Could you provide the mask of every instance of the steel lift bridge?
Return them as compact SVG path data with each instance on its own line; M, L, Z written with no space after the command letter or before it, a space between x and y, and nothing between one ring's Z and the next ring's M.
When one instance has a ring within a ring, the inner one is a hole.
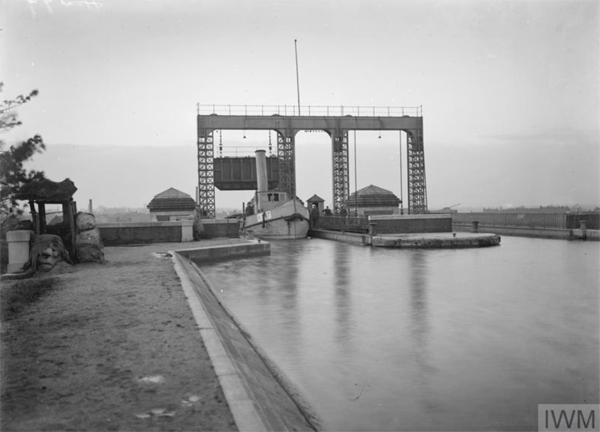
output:
M324 131L331 137L333 177L333 212L338 215L345 206L350 194L349 175L349 131L404 131L407 137L407 166L408 214L421 214L427 212L427 201L424 152L422 107L351 107L301 106L205 105L197 104L198 183L199 204L204 218L215 218L215 162L214 139L216 130L256 130L275 131L277 136L277 162L278 184L274 189L287 192L291 196L295 196L296 190L295 165L295 136L299 131L310 130Z

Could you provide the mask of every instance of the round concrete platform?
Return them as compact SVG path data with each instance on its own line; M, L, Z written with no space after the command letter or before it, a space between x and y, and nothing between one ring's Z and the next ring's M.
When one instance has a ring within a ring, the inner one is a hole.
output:
M461 248L480 247L495 246L500 244L501 239L499 235L486 233L446 232L448 233L422 233L400 234L385 234L373 236L372 241L372 246L395 248L424 248L428 249L447 248Z

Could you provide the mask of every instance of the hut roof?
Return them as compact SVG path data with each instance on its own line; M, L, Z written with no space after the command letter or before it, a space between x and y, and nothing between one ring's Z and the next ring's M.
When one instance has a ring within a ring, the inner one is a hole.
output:
M189 211L194 210L197 206L196 202L191 196L172 187L155 196L147 206L150 211Z
M398 206L400 203L400 199L390 191L384 189L373 185L370 185L351 194L348 201L348 205L357 205L363 207L383 206L381 207Z
M47 179L31 181L23 185L15 195L15 198L21 200L32 200L37 202L50 203L60 203L70 201L73 195L77 190L74 183L68 178L67 178L61 182L54 182Z
M324 199L315 194L316 195L314 195L306 201L310 203L313 202L324 202Z

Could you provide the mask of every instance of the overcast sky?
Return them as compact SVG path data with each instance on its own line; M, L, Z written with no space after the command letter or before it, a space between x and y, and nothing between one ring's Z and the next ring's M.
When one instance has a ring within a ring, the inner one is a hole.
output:
M423 106L425 155L429 209L445 207L571 204L600 204L600 43L599 1L497 1L257 0L234 1L224 0L98 0L6 0L1 2L1 79L5 84L3 100L38 88L40 96L18 110L24 125L2 139L10 142L41 133L49 149L34 159L34 166L56 182L69 176L79 189L75 197L81 209L92 198L95 205L142 207L163 190L174 187L194 196L197 182L196 139L196 104L267 105L297 104L294 39L298 40L301 105ZM373 184L401 195L398 133L357 133L357 173L354 169L354 143L351 138L351 190ZM332 205L331 146L326 133L301 133L297 137L297 193L304 200L316 193ZM268 132L248 134L236 131L223 134L224 151L251 154L255 147L268 146ZM251 192L217 192L217 207L239 207Z

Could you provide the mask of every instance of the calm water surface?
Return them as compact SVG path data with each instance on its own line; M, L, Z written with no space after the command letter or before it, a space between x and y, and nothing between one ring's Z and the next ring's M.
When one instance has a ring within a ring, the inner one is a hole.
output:
M600 245L596 242L580 242L504 237L500 247L476 249L442 250L398 250L364 247L317 239L271 243L271 255L202 266L224 304L251 333L255 341L300 390L331 430L537 430L537 405L557 403L599 403L599 329Z

